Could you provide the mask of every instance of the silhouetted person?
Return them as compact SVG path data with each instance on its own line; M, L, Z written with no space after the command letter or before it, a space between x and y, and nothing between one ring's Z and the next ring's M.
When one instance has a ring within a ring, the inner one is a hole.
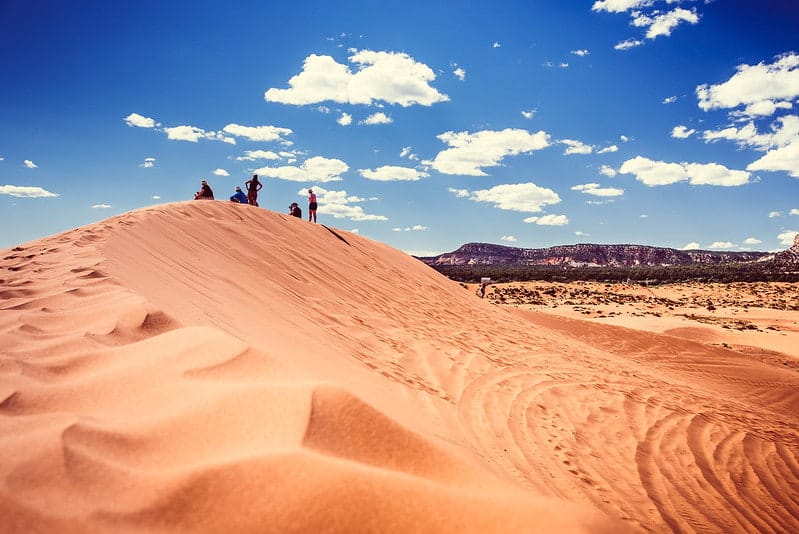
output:
M308 189L309 197L308 195L309 208L308 206L309 212L309 221L317 222L317 216L316 214L317 210L317 198L315 194L312 189Z

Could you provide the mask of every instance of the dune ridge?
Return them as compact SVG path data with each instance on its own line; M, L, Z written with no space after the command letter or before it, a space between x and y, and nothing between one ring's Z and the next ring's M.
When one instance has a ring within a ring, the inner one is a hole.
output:
M186 202L139 210L1 252L0 267L0 454L0 522L9 531L473 531L747 531L780 532L799 530L799 438L795 413L799 405L799 378L795 370L741 357L737 352L675 337L494 306L401 252L351 233L259 209L220 202Z

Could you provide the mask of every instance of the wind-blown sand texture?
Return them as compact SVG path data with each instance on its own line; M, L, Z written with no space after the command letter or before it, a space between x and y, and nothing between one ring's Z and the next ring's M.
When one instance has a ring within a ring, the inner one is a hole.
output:
M489 532L750 531L799 532L799 375L792 368L691 339L491 304L402 252L350 233L249 206L203 201L148 208L0 252L0 529L7 532L165 531L292 532Z

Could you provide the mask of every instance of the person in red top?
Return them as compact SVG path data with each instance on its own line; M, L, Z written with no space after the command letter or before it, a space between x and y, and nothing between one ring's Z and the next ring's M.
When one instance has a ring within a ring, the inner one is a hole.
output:
M257 174L254 174L251 180L246 181L245 185L247 188L247 194L248 204L258 206L257 198L258 194L263 185L259 180Z
M317 222L317 198L312 189L307 190L309 194L308 198L309 206L309 221Z

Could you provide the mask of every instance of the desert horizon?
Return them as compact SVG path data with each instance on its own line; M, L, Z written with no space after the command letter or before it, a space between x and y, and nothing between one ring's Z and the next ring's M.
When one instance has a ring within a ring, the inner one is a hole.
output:
M475 285L453 282L404 252L357 234L243 204L186 201L140 209L0 251L0 450L3 454L0 522L8 532L53 531L210 532L215 531L630 532L787 532L799 530L799 288L793 283L675 284L653 287L628 284L520 282L490 285L482 300Z

